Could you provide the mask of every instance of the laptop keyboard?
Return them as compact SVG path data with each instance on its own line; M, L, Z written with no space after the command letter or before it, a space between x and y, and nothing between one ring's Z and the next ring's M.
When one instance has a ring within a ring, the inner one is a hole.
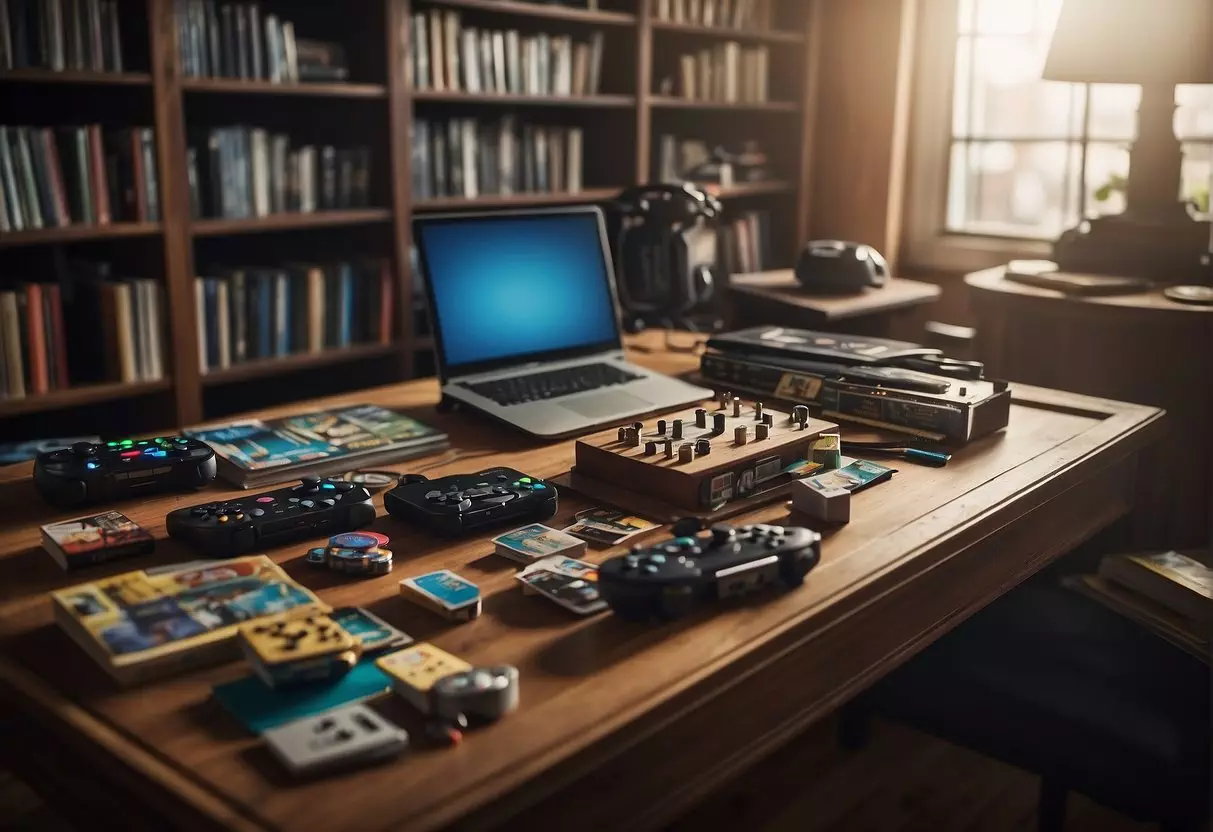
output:
M550 399L621 384L635 380L642 377L608 364L591 364L482 382L459 382L462 386L503 406Z

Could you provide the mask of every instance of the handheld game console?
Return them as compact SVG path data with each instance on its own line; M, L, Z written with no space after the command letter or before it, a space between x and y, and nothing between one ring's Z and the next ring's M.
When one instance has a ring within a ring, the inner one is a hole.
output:
M178 436L139 440L125 439L101 443L77 442L68 448L40 453L34 463L34 485L48 503L61 507L77 506L172 490L193 490L210 483L217 476L214 450L198 440Z
M455 536L511 521L539 521L552 517L557 511L557 494L554 486L510 468L498 467L471 474L450 475L432 481L420 475L405 475L397 486L385 494L384 504L390 514L419 524L441 534Z
M735 527L721 523L712 526L708 535L678 537L650 546L636 545L628 555L608 559L599 567L599 590L602 597L617 615L629 619L642 620L654 617L674 619L686 614L701 603L746 593L773 584L796 588L819 560L821 535L806 528L759 524Z
M166 518L166 527L169 535L183 540L209 556L229 557L302 539L351 531L367 526L375 520L376 512L369 490L350 482L334 478L304 477L300 484L241 498L203 504L171 511Z

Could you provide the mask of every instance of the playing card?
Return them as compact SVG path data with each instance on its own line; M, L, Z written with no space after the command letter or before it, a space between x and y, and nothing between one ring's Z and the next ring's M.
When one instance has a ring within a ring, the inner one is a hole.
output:
M568 610L579 615L590 615L606 609L607 605L600 597L596 581L598 575L595 570L593 580L539 568L533 568L520 573L514 577L522 584L523 588L542 595Z
M589 581L598 581L598 566L578 559L560 556L541 559L523 569L523 573L539 569L554 572L576 578L582 578Z
M637 516L630 515L618 510L597 507L576 514L576 523L563 530L569 534L600 545L616 545L633 536L654 528L657 524Z
M365 705L356 704L292 722L266 731L263 736L270 749L291 772L298 776L314 774L322 771L358 765L395 756L408 747L408 734Z
M333 611L329 616L342 628L361 642L363 654L379 652L404 646L413 642L412 637L384 621L366 610L355 607L345 607Z
M565 532L537 523L509 531L493 539L497 554L522 563L529 564L541 558L557 555L575 556L586 553L586 542Z

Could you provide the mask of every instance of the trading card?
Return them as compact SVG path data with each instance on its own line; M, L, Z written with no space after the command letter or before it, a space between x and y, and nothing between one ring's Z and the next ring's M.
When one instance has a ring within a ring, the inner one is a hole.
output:
M492 540L495 545L497 554L518 562L529 564L539 559L557 555L572 557L585 554L586 542L565 532L540 524L532 524L502 534Z
M860 460L849 460L844 458L844 467L818 475L813 478L818 490L829 488L837 488L844 489L853 493L892 477L896 470L873 462Z
M784 472L790 474L794 477L799 478L810 476L820 471L823 467L822 463L807 459L803 459L792 463L784 468Z
M400 582L400 591L402 596L449 618L465 620L477 617L481 611L481 600L479 587L448 570L439 570L427 574L405 579Z
M542 595L568 610L580 615L590 615L606 609L607 605L600 595L595 581L534 567L515 576L522 586Z
M412 642L413 638L363 608L345 607L334 610L329 616L342 628L361 642L363 654L377 652L402 647Z
M576 523L563 530L569 534L600 545L615 545L637 534L656 528L657 524L637 516L627 514L618 510L597 507L576 514Z
M598 581L598 566L578 559L560 556L554 556L537 561L525 568L523 572L541 569L591 581Z

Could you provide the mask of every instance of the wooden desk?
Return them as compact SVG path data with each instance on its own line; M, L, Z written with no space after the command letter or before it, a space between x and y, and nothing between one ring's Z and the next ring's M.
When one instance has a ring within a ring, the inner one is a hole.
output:
M965 276L977 322L976 358L984 362L990 376L1087 394L1149 404L1167 409L1167 435L1147 456L1139 484L1140 497L1133 521L1133 545L1145 548L1201 547L1209 542L1213 482L1213 307L1183 304L1169 300L1159 291L1103 297L1067 296L1058 291L1007 281L1000 266Z
M730 279L729 289L733 307L731 325L736 328L767 324L892 338L922 342L927 308L942 294L939 285L900 278L891 278L883 288L869 288L858 294L846 295L817 295L807 292L796 280L792 269L758 273L735 275Z
M1161 414L1157 409L1021 387L1006 432L974 443L943 470L905 465L891 482L855 496L852 523L828 534L821 563L803 587L663 626L630 624L606 615L575 621L555 606L521 595L512 579L513 565L492 555L486 536L446 544L383 514L373 526L391 537L397 561L395 574L361 582L314 571L302 563L302 543L269 554L332 605L362 604L408 632L476 663L513 663L521 670L522 704L517 712L450 750L426 750L415 716L401 699L389 698L381 708L417 736L417 748L399 762L302 785L289 782L273 758L210 700L211 686L248 673L235 663L121 691L52 624L47 591L85 578L192 557L175 542L164 540L153 555L66 577L38 547L37 525L69 516L37 502L25 466L0 470L0 710L9 762L85 820L121 810L129 828L179 828L359 830L459 828L648 829L666 822L1009 588L1130 510L1136 456L1154 437ZM544 477L564 471L572 460L571 442L539 447L467 415L437 415L435 383L420 381L303 404L307 406L368 401L404 410L444 426L463 460L442 456L397 466L430 475L506 463ZM452 626L397 598L398 579L445 566L479 583L486 597L481 619ZM232 493L217 488L203 496L165 496L121 508L163 539L165 511ZM689 370L694 357L660 352L660 333L646 333L637 360L668 372ZM555 526L587 503L565 492ZM785 522L786 510L779 504L753 513L754 518Z

